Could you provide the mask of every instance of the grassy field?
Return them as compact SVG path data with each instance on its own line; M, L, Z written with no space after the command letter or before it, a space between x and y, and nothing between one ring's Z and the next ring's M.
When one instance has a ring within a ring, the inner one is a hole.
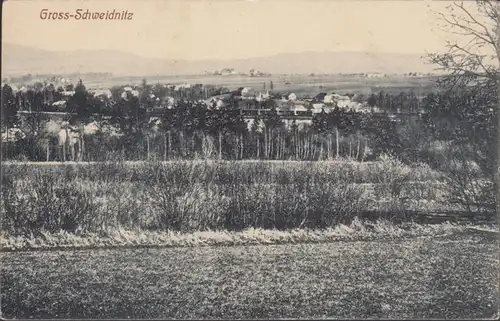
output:
M7 252L42 250L106 249L117 248L132 248L136 247L147 248L182 247L223 246L294 244L301 243L319 243L343 241L357 241L390 240L417 237L440 236L466 232L472 229L490 231L496 231L495 224L452 223L447 221L435 224L403 223L395 224L387 220L378 220L374 222L355 218L349 225L341 224L324 229L294 229L284 230L252 228L241 231L231 231L225 230L185 232L163 231L128 230L121 228L109 231L74 233L70 233L63 230L56 232L50 232L42 231L36 235L24 236L0 235L0 252Z
M441 236L417 237L406 239L339 242L335 243L181 248L21 252L0 254L2 262L1 285L1 308L3 318L217 318L415 318L498 318L498 233L470 230Z
M275 75L259 77L253 77L237 75L226 76L204 75L191 75L189 76L161 76L147 77L148 83L164 83L181 84L185 83L194 84L201 83L207 85L212 85L224 87L234 90L240 87L251 87L257 90L262 90L264 81L269 90L269 82L272 81L274 90L289 92L293 92L299 95L315 95L320 92L332 91L344 93L366 93L382 91L399 93L397 92L413 90L418 94L425 94L435 89L435 77L407 77L395 75L378 78L368 78L357 75L318 75L314 76L302 75ZM109 88L115 85L137 85L141 84L143 77L113 77L111 78L89 79L84 79L86 85L89 89L102 88Z

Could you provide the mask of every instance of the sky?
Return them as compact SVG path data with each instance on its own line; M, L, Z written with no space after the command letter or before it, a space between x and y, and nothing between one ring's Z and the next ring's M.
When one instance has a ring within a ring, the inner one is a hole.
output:
M438 22L436 12L444 12L450 1L414 0L384 1L320 0L111 0L8 0L3 4L2 41L49 50L117 50L147 57L196 60L207 59L228 59L254 57L309 51L353 51L410 53L443 52L446 37L437 27ZM133 14L131 20L45 20L40 18L41 9L46 9L50 12L67 12L74 15L78 8L92 12L127 11Z

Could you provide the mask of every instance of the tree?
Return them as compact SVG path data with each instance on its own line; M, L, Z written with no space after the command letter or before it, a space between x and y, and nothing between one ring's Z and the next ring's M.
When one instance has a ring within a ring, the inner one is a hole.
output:
M327 131L329 129L328 126L328 117L324 109L322 109L321 113L316 114L313 116L312 123L312 127L315 131L319 133L323 133Z
M280 115L278 114L277 109L275 106L271 106L269 113L264 117L263 121L266 129L272 130L275 129L279 129L283 127L284 125Z
M495 204L490 200L494 199L494 186L489 185L485 186L476 184L476 180L488 178L494 183L496 145L495 138L495 117L499 117L494 112L491 99L488 94L496 89L477 86L435 95L426 100L425 108L426 112L423 118L426 128L438 140L448 142L448 147L444 155L450 158L442 160L445 170L452 185L457 188L454 192L456 201L470 210L473 206L482 209L490 209ZM471 160L479 167L479 174L468 171L476 165L469 164Z
M78 157L81 162L84 156L85 147L84 132L84 127L86 123L90 121L90 116L92 116L92 109L89 103L90 102L89 95L81 79L80 79L78 83L74 88L75 93L70 98L68 102L68 107L69 111L76 114L70 121L77 124L79 128L79 150Z
M2 131L5 130L7 143L6 143L9 147L9 129L13 127L18 121L16 102L16 99L12 89L7 83L2 87L1 102L1 119ZM6 159L8 156L8 148L6 148Z
M8 128L13 126L17 121L17 115L16 98L11 87L6 83L2 88L1 102L2 110L2 126L6 126Z
M46 109L46 104L44 104L44 95L43 91L37 91L33 93L32 102L31 112L24 116L23 130L27 135L25 140L31 147L28 151L32 160L39 158L39 152L36 147L39 146L41 140L46 140L45 126L49 119L47 115L43 113ZM46 151L46 155L50 153Z
M459 40L450 40L446 42L447 52L430 54L428 59L449 74L440 80L441 87L447 90L447 94L425 108L430 109L441 109L445 110L452 100L459 103L453 104L454 112L451 117L455 125L452 137L453 146L460 149L462 153L466 152L475 161L481 164L481 159L489 157L493 166L484 166L482 170L483 174L494 182L496 210L500 214L500 120L498 108L500 53L500 8L496 0L477 0L475 5L460 3L454 3L448 6L446 13L438 13L443 25L443 29L451 34L460 36ZM482 135L483 143L478 142L473 136L479 131ZM491 154L491 146L496 146L496 151Z
M496 1L490 0L476 0L476 6L468 5L468 6L463 3L453 3L447 7L448 13L437 13L444 24L442 29L451 34L460 36L460 40L446 40L447 53L432 53L429 55L430 61L438 66L440 70L448 71L450 74L443 79L454 85L464 80L481 80L488 79L497 81L498 77L498 69L500 62L500 45L499 41L500 21L500 10Z
M77 114L78 119L82 119L87 118L91 115L90 109L88 104L88 100L86 88L83 83L81 78L78 83L75 87L75 92L68 102L69 110Z
M372 93L369 97L367 101L368 106L373 107L377 106L377 97L376 95Z

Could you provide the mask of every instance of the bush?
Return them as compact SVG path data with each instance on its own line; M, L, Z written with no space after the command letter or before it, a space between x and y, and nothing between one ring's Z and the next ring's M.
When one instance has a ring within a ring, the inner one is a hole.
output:
M77 180L67 181L62 177L44 173L36 172L29 179L11 180L3 191L3 216L2 229L15 234L25 234L43 231L55 232L61 229L74 232L78 228L91 228L95 221L95 216L97 207L91 194L94 191L88 191L80 187L81 182Z
M12 234L23 234L40 231L76 230L93 231L106 231L120 229L137 229L186 231L228 229L239 230L251 227L284 229L330 227L341 223L348 224L356 217L370 211L377 211L376 215L405 213L407 209L406 199L411 198L437 199L436 190L439 186L428 182L438 176L426 166L410 167L393 158L385 157L374 163L338 162L266 162L188 161L126 164L122 162L90 164L46 166L30 165L3 165L2 230Z

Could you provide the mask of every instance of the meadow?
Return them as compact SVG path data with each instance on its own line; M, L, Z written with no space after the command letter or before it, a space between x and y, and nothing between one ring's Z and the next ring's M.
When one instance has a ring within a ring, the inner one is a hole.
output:
M314 96L320 92L359 93L368 94L382 90L394 93L413 90L420 95L424 95L436 89L434 82L436 77L408 77L400 75L388 75L384 77L367 78L361 75L347 75L337 74L312 76L299 74L295 75L276 75L253 77L241 75L234 75L220 76L215 75L151 76L147 78L149 83L195 84L200 83L235 90L240 87L249 87L259 90L263 90L263 83L266 83L266 89L270 89L270 82L272 81L274 90L282 92L293 92L300 96ZM89 89L108 88L119 85L140 85L144 77L126 77L118 77L95 78L84 78L86 84Z
M45 251L0 253L2 264L1 282L2 286L1 300L2 316L6 318L84 318L145 319L149 318L174 319L332 318L341 319L381 318L386 319L498 319L498 231L494 229L487 231L463 228L459 231L451 227L442 229L443 235L420 236L367 241L354 240L323 243L271 245L173 248L142 248L98 250Z

